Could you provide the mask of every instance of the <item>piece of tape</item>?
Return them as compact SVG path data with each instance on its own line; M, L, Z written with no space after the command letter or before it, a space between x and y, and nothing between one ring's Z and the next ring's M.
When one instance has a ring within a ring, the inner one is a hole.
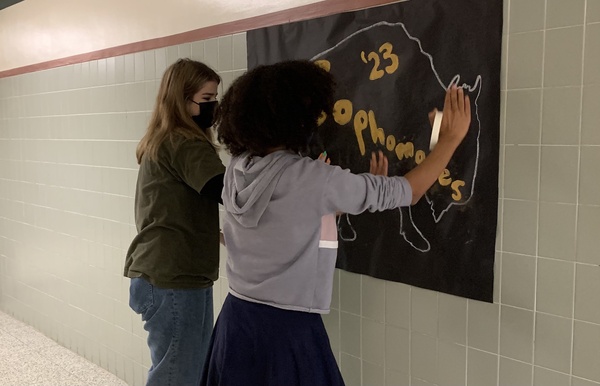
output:
M443 115L443 113L439 111L436 111L435 118L434 117L432 132L430 142L430 151L434 148L438 141L441 124Z

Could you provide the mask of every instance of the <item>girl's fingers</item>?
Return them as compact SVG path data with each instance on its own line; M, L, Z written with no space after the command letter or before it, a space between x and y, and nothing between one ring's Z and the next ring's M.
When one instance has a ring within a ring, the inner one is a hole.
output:
M372 152L370 163L370 174L377 174L377 164L376 157L374 152Z
M462 87L461 87L459 88L458 89L457 101L458 103L458 109L460 113L464 113L465 103L464 96L464 92Z
M370 162L370 174L387 176L388 170L388 159L384 155L382 151L378 151L377 154L374 152L372 152Z
M456 85L453 84L451 90L450 101L451 99L451 109L452 111L456 111L458 106L458 91Z
M379 151L378 174L378 175L387 176L388 170L388 162L387 157L385 157L382 151Z
M447 91L445 97L444 103L443 114L446 115L449 111L451 107L451 100L450 96L451 90L451 86Z
M325 151L318 156L318 160L322 161L329 165L331 163L331 159L327 156L327 152Z

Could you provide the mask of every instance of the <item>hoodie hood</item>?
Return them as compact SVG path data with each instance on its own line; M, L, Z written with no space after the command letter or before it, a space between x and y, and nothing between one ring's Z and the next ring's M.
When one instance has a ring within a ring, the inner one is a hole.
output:
M298 160L301 156L292 154L286 150L271 153L264 157L251 156L247 153L233 159L227 169L225 175L222 197L225 208L239 224L246 228L256 227L270 201L278 181L288 165Z

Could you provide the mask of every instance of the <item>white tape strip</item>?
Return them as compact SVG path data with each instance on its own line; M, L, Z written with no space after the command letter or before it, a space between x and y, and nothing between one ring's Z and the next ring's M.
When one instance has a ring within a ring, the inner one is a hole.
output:
M431 137L430 142L430 151L434 148L437 143L439 137L439 133L441 125L443 114L442 112L438 111L436 111L435 117L434 119Z
M332 241L320 240L319 243L319 248L336 249L338 248L338 241Z

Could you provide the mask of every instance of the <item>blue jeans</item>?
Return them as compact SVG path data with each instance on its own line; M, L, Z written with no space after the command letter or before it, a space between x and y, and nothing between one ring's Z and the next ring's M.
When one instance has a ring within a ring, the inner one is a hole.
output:
M149 332L148 339L152 363L148 375L147 386L195 386L199 384L213 326L213 297L212 287L200 289L164 289L154 286L144 279L140 278L133 278L130 285L130 306L136 313L141 314L145 330Z

